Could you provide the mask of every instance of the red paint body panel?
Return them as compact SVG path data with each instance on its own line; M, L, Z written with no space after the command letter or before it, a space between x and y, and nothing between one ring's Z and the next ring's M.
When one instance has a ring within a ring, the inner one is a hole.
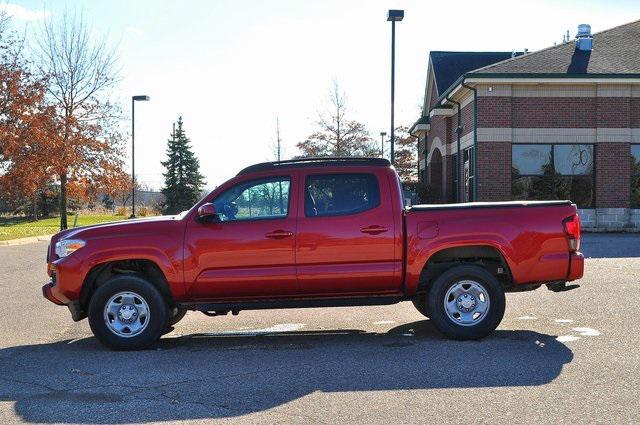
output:
M397 199L387 195L398 191L388 181L388 169L358 170L358 172L373 173L377 179L381 194L380 205L370 210L355 214L340 216L316 217L304 217L304 185L298 186L299 212L297 237L296 260L301 294L316 296L333 296L346 294L401 293L402 287L402 258L396 242L402 240L401 222L394 221L393 208ZM353 168L334 167L330 170L322 169L306 169L300 172L300 182L304 181L309 176L320 174L345 173L354 172ZM373 234L365 233L368 228L376 228L381 230Z
M204 299L208 300L223 299L279 297L296 295L299 291L295 268L295 247L298 200L296 192L290 191L288 217L282 218L248 221L200 223L192 216L186 218L184 276L188 291L188 297L193 300ZM236 184L272 175L263 173L250 175L233 179L220 187L207 197L207 201L211 201L218 195ZM291 178L291 189L298 186L298 173L294 171L277 174ZM276 231L290 232L293 236L275 239L265 236Z
M421 272L431 257L443 249L468 246L488 246L497 249L506 261L515 285L579 279L583 275L584 260L581 254L570 251L562 220L577 213L574 205L504 206L456 206L404 209L399 179L393 168L376 166L323 166L279 169L241 174L224 183L187 212L179 216L134 220L63 231L52 238L49 254L48 274L56 273L56 283L43 291L52 302L78 300L85 279L94 266L117 260L143 259L154 262L166 276L173 299L179 302L302 298L386 296L410 297L415 294ZM290 196L287 217L247 221L203 223L197 220L198 207L212 200L234 185L259 178L277 176L290 178ZM375 175L380 191L380 204L375 208L351 215L322 217L305 217L305 180L311 174L366 173ZM67 257L58 259L54 251L55 243L63 238L84 240L86 245ZM273 232L287 236L273 238Z

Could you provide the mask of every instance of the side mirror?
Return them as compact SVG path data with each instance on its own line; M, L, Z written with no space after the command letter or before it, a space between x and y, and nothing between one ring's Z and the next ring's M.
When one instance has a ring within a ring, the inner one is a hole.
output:
M205 203L198 208L198 213L197 215L199 220L205 222L211 222L215 221L217 217L217 213L215 207L213 203Z

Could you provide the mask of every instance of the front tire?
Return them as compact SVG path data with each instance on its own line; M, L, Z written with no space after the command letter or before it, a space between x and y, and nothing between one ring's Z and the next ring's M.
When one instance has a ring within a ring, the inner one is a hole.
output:
M505 304L505 297L504 290L500 282L495 277L485 269L476 265L462 265L451 268L440 275L431 286L427 302L428 311L433 324L441 333L450 338L458 340L471 340L483 338L495 330L504 316Z
M93 333L100 342L111 349L122 350L137 350L146 348L157 341L165 329L168 319L168 307L161 294L155 286L140 276L130 275L118 275L108 280L97 289L91 298L88 311L88 320Z
M428 318L429 318L429 313L427 307L427 302L426 295L424 294L420 294L413 299L411 300L414 306L419 313Z
M170 327L176 324L182 320L185 316L187 312L187 310L183 308L175 307L170 313L170 317L168 322L168 326Z

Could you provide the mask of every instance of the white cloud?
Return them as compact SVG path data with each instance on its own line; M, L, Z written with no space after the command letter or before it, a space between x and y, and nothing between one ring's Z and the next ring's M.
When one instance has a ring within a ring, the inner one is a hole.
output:
M126 28L126 30L127 32L135 35L143 35L144 31L139 28L130 26Z
M6 3L8 4L0 4L0 11L4 12L8 15L16 19L29 21L38 20L44 19L50 16L50 12L43 10L31 10L19 5Z

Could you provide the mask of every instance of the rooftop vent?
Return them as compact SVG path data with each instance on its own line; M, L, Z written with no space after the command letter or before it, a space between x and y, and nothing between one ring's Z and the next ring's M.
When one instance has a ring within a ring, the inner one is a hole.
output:
M591 26L588 24L580 24L578 27L578 32L576 36L576 49L583 51L592 51L592 44L593 38L591 34Z

